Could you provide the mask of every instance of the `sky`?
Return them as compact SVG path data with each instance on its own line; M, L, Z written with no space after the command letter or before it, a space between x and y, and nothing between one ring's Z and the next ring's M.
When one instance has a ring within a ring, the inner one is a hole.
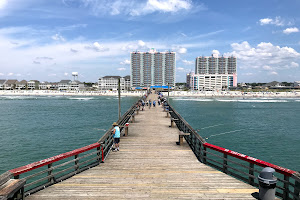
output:
M166 0L0 0L0 79L8 79L50 81L59 81L63 79L72 79L71 72L79 72L79 81L96 82L101 76L112 75L126 76L130 74L130 51L147 51L151 48L161 51L171 50L176 52L176 82L185 82L187 73L195 70L195 59L199 56L208 56L215 54L237 57L237 66L238 82L300 81L300 0Z

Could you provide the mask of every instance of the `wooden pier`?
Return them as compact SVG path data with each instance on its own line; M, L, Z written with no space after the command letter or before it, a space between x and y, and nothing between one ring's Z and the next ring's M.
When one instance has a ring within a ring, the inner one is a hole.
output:
M258 189L210 167L202 163L200 163L187 143L183 140L183 145L176 145L179 137L179 130L176 128L170 128L171 121L163 110L161 106L151 107L145 107L145 111L141 111L135 117L135 122L129 125L129 133L127 137L121 137L120 147L120 151L116 152L110 152L105 162L99 165L74 176L62 182L50 186L45 189L26 197L26 200L67 199L73 200L78 199L235 199L255 199L258 195ZM152 94L147 98L152 100L157 99L157 95Z

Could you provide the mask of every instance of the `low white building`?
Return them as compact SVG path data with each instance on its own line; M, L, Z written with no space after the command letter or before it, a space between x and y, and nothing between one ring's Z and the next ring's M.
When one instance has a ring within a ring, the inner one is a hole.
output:
M126 91L130 90L131 86L130 76L128 75L124 77L125 81L125 90L128 90Z
M69 82L69 90L76 90L77 91L86 89L85 88L84 83L83 83L79 81L76 80Z
M5 82L3 86L3 89L6 90L11 90L15 89L17 81L18 80L9 80L5 81Z
M31 80L27 82L27 89L32 90L39 89L39 81L35 80Z
M294 87L300 87L300 81L295 81L293 84Z
M227 89L231 87L237 87L236 76L235 74L198 74L190 73L188 76L189 83L186 84L190 86L191 90L210 91L222 90Z
M0 90L3 90L4 88L4 84L6 81L7 80L2 80L4 79L0 80Z
M99 78L98 82L98 86L99 90L117 90L118 88L118 81L120 78L120 84L121 90L125 90L125 79L119 76L105 76L101 78Z
M51 88L51 83L50 83L46 81L42 82L39 84L39 89L42 90L47 90Z
M20 90L28 88L27 87L27 81L25 80L21 80L23 81L17 81L16 84L16 89Z
M50 84L50 89L53 90L58 90L58 83L57 82L53 82L51 83Z
M58 90L68 90L69 88L69 82L70 84L71 80L61 80L58 84Z

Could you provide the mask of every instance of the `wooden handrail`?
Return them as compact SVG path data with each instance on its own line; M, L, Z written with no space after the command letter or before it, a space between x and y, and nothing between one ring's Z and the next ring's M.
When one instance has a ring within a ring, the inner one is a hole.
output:
M285 168L269 163L262 160L245 155L231 150L208 143L204 143L203 146L208 148L225 154L243 160L257 165L263 167L269 167L274 168L277 172L288 176L292 176L292 175L297 172L286 168Z
M31 171L35 169L58 161L72 156L77 155L79 154L90 150L102 146L98 143L94 143L94 144L89 145L72 151L57 155L40 161L36 162L20 167L10 170L8 171L10 172L15 176L22 174L26 172Z

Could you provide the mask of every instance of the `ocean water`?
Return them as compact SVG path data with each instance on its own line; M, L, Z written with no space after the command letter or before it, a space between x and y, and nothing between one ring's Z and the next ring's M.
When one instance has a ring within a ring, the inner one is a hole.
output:
M300 172L300 126L299 122L300 116L300 99L284 99L262 98L241 99L207 98L186 98L176 97L170 99L170 103L195 130L209 143L233 150L268 162Z
M76 149L96 142L111 126L112 122L118 119L118 99L114 97L58 97L0 96L0 174L8 170ZM263 98L251 99L185 98L170 98L170 102L174 107L186 120L207 142L257 158L284 167L300 171L300 99L272 99ZM122 97L122 114L139 98L134 97Z
M70 97L56 97L6 96L0 96L0 175L8 170L12 169L56 155L70 151L93 143L97 142L106 131L110 128L112 123L118 120L118 97ZM136 97L121 97L121 110L122 114L127 111L138 98Z

